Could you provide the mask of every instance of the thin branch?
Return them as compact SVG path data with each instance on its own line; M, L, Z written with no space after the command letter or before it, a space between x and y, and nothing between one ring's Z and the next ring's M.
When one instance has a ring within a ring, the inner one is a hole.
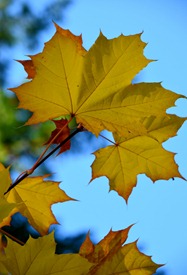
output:
M10 238L14 241L23 246L25 243L18 239L14 236L7 232L1 228L0 227L0 232Z
M16 181L21 177L23 176L21 175L25 175L25 173L29 175L31 175L35 170L37 166L37 165L46 153L51 145L59 135L63 132L64 128L68 125L69 122L71 122L72 118L71 116L70 118L61 129L52 139L45 149L34 164L31 168L21 173L16 180Z
M72 133L57 146L43 158L38 161L34 166L35 166L33 172L34 172L37 167L38 167L47 159L54 153L63 145L69 140L74 137L77 133L81 132L84 129L82 125L79 125L76 130ZM30 175L31 174L30 171L32 168L28 170L27 170L21 174L22 175L18 177L15 182L11 185L10 186L4 194L4 195L6 194L17 185L24 179Z

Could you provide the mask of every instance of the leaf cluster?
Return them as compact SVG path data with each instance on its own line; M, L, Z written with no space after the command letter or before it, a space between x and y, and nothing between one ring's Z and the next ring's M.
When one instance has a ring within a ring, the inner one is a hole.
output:
M60 149L59 153L63 153L71 148L71 138L81 132L88 132L108 140L111 144L94 152L95 159L92 165L92 176L91 181L100 176L106 176L109 181L110 189L115 191L127 201L137 183L137 175L146 174L153 182L160 179L169 179L175 177L183 178L179 172L174 159L175 154L164 149L162 143L174 136L186 119L166 113L167 109L175 104L175 100L185 97L162 87L161 83L141 83L133 84L133 80L137 73L151 62L142 54L146 45L141 39L141 34L126 36L122 35L116 38L109 40L101 33L93 46L87 52L82 46L82 37L73 35L70 31L62 29L56 24L56 32L50 41L46 43L43 52L30 57L30 60L20 61L27 72L29 81L16 88L11 89L19 99L19 107L31 111L32 115L26 123L28 125L37 124L52 120L56 126L46 144L46 148L34 165L29 169L23 172L12 186L8 170L1 166L1 179L2 189L0 205L3 210L1 217L1 227L9 225L13 214L19 212L28 219L29 223L43 236L36 240L30 239L23 247L9 239L7 247L2 246L1 263L4 269L13 274L134 274L153 274L160 265L153 262L150 258L139 251L135 242L126 244L129 228L117 231L110 231L105 238L94 246L88 234L80 249L79 253L56 255L53 233L49 234L49 227L57 222L51 210L52 204L59 202L63 203L72 199L62 190L58 188L59 183L46 180L46 176L34 177L29 177L51 154ZM113 139L109 139L100 132L104 130L111 131ZM48 150L54 143L58 146L47 154Z

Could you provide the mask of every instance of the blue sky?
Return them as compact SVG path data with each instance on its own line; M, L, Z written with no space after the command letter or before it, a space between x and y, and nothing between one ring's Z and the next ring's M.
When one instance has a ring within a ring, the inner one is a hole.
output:
M90 230L94 240L98 241L106 235L110 229L117 230L124 228L135 222L135 226L131 229L129 241L139 240L139 244L145 253L153 256L153 261L166 264L167 275L186 275L187 265L186 257L187 253L187 218L186 214L187 204L187 182L180 179L165 181L158 181L154 184L143 175L138 176L138 185L134 189L127 205L124 200L113 191L109 192L108 180L104 177L96 180L88 185L91 175L90 166L95 157L91 155L92 149L88 148L86 154L71 156L69 155L51 159L49 163L54 167L55 179L62 182L61 187L66 191L68 195L79 200L78 202L69 202L53 207L58 219L61 224L57 229L65 234L75 234L79 232ZM60 26L71 30L76 35L82 33L84 45L87 50L93 44L99 34L100 30L109 38L116 37L122 33L126 35L143 32L142 40L149 43L144 51L147 58L159 60L152 63L140 73L140 81L153 82L162 81L162 85L166 88L187 96L186 74L187 54L187 15L187 2L183 0L154 0L150 1L146 0L118 0L114 1L110 0L74 0L72 4L66 9L65 20ZM187 128L186 123L179 132L177 137L173 138L164 144L164 148L177 153L175 159L179 166L179 170L183 176L187 178L187 148L186 144ZM178 100L177 106L169 111L181 116L187 116L187 103L183 100ZM50 39L56 29L52 26L48 34L42 37L44 42ZM21 50L18 57L18 51L13 58L22 59L24 54ZM23 79L20 72L19 82ZM34 4L43 5L39 1ZM17 63L14 69L20 67ZM34 7L38 9L39 5Z

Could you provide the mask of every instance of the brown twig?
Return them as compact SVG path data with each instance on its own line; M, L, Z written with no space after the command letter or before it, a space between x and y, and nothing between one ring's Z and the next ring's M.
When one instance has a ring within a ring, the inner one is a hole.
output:
M37 160L33 167L31 169L27 170L26 171L21 173L20 175L12 185L10 185L10 186L4 194L4 195L6 194L17 185L24 179L30 175L31 174L30 171L33 173L37 167L38 167L47 159L63 145L69 140L84 129L82 125L78 125L77 129L72 133L57 146L43 158L40 158L39 156L39 161ZM42 156L44 155L43 153ZM33 169L34 166L34 171ZM45 151L46 153L46 150Z
M30 175L35 171L36 167L38 167L37 165L46 153L47 152L49 148L58 136L62 133L64 129L68 124L69 123L71 122L72 118L71 116L70 118L61 129L52 139L45 149L39 157L31 168L21 173L16 180L16 181L20 179L19 178L26 174Z
M14 241L23 246L25 243L18 239L14 236L7 232L1 228L0 227L0 232L10 238Z

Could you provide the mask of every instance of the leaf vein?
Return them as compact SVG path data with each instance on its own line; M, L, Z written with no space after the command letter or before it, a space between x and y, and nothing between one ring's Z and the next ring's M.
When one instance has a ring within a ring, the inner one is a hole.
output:
M98 88L109 75L113 69L117 66L117 64L122 57L127 53L125 52L127 51L123 52L117 57L115 61L111 66L108 71L101 79L97 84L96 86L95 80L92 72L92 76L94 80L95 85L95 89L91 91L91 92L80 105L77 110L76 112L83 106L88 99L90 99L90 98ZM134 39L128 46L125 50L126 50L136 41ZM104 70L104 65L103 68ZM114 53L114 50L113 51ZM102 61L103 63L103 60Z
M62 50L60 46L60 43L59 43L58 44L61 56L63 68L66 82L67 88L69 95L71 107L71 113L73 109L72 99L69 85L68 81L67 74L65 66L64 61ZM58 37L58 43L59 41L59 39Z

